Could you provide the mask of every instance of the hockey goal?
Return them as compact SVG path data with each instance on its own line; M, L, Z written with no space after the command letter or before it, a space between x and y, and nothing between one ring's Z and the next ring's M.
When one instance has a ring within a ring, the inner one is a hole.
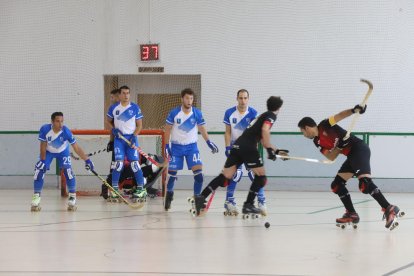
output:
M112 152L107 152L106 148L109 141L110 133L108 130L72 130L72 132L76 138L78 145L80 145L86 154L89 155L95 166L95 171L100 174L104 179L108 175L111 163ZM101 187L102 183L97 177L85 170L84 161L78 157L71 146L71 160L73 170L76 176L77 194L82 196L99 196L101 192ZM139 145L146 153L149 153L164 156L164 130L152 129L150 130L142 130L138 137ZM66 180L61 171L60 177L61 196L67 196L67 191ZM155 188L163 189L165 182L165 175L161 176L154 185Z

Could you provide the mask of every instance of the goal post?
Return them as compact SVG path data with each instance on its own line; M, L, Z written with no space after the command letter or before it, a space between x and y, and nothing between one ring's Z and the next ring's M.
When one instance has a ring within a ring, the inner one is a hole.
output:
M107 152L106 149L110 136L110 130L75 129L71 130L76 139L79 146L84 150L85 154L89 155L95 166L96 171L106 178L109 173L111 164L112 152ZM78 157L71 146L70 150L72 158L71 159L72 168L76 176L76 185L77 195L84 196L99 196L101 192L101 183L97 177L86 171L84 161ZM138 136L139 146L147 153L149 153L164 156L164 149L165 145L164 138L164 131L160 129L143 129ZM67 189L66 180L62 170L60 173L60 187L62 196L67 196ZM164 188L166 176L165 172L157 181L153 186L163 190Z

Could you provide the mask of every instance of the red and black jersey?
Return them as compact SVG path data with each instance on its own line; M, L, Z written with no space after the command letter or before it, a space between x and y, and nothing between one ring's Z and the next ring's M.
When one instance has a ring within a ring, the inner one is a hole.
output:
M336 148L338 141L344 138L346 134L346 130L339 126L335 123L332 117L330 119L326 119L320 122L318 126L317 126L319 134L313 140L316 147L318 147L323 154ZM350 139L351 139L349 145L343 149L341 153L347 156L349 153L353 144L358 142L362 142L362 140L352 135L351 134Z
M253 144L253 141L255 141L257 147L257 143L262 140L262 128L264 124L269 124L271 129L277 118L276 114L270 111L268 111L261 114L255 121L254 120L252 125L248 127L236 141L235 144L240 144L240 142L249 143Z

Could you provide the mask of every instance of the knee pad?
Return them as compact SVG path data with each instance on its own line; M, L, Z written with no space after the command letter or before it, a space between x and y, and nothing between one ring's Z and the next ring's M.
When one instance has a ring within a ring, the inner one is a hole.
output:
M359 188L362 193L366 194L370 194L372 195L379 192L379 191L378 187L374 184L371 178L367 177L363 177L359 179Z
M194 180L199 183L202 183L203 181L203 175L202 170L197 170L193 172L194 174Z
M331 184L331 188L332 192L339 195L343 195L346 189L345 185L346 183L346 181L338 175L337 175Z
M257 185L258 187L262 188L266 185L267 181L267 177L263 175L261 176L256 176L253 181L253 184Z
M238 181L239 183L243 175L243 171L241 169L237 169L236 173L234 174L232 179L233 181L238 183Z
M248 172L248 176L251 181L252 181L253 183L255 176L252 170L249 170Z
M140 165L138 161L133 161L130 163L132 171L135 173L136 173L141 170L141 169Z
M71 168L64 168L63 171L67 181L74 179L74 177L75 177Z
M117 172L121 172L123 168L124 162L122 161L116 161L115 164L115 168L114 168Z
M230 180L226 178L223 174L222 172L221 174L212 180L208 186L209 186L214 190L218 187L227 187L229 184Z
M36 168L35 169L34 176L34 180L43 180L45 175L45 170L40 170Z

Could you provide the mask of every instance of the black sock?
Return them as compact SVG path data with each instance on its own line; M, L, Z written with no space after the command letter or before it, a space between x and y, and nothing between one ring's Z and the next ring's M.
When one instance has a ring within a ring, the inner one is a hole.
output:
M263 186L258 183L258 181L253 181L250 188L246 201L246 203L249 203L254 204L254 201L259 191Z
M226 179L223 174L220 174L220 175L213 179L208 185L202 192L201 195L205 198L206 198L215 190L220 186L224 187L225 185Z
M340 196L339 196L342 202L346 209L347 210L350 212L356 212L355 210L350 196L348 192L346 195Z
M375 189L371 195L379 204L382 208L386 209L390 204L385 198L384 196L379 189Z

